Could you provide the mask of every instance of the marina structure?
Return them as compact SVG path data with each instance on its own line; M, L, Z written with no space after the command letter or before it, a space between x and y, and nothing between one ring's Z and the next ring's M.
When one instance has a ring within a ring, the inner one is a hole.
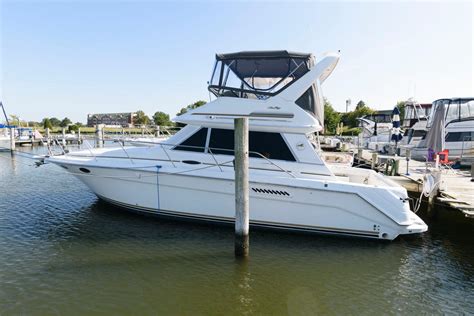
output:
M106 201L126 208L157 215L215 222L233 223L235 219L234 206L235 186L234 175L234 132L233 117L249 117L249 207L250 225L281 229L391 240L400 235L421 233L427 230L427 225L411 210L407 191L383 175L372 171L326 164L321 155L314 134L323 129L323 103L321 86L339 62L339 54L328 54L316 63L313 55L283 51L259 51L216 55L216 61L208 89L217 98L206 105L177 117L175 121L187 125L180 132L151 148L103 148L45 157L45 162L57 164L80 179L98 196Z
M122 113L109 113L87 114L87 126L92 127L102 124L109 127L133 127L134 125L133 118L137 115L133 112L126 112Z

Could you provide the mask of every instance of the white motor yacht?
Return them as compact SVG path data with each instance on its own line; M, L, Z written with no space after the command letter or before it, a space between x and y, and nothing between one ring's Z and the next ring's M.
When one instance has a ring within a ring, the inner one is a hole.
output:
M449 151L449 159L456 159L463 158L464 155L472 155L474 146L474 98L452 98L448 99L440 99L433 102L432 113L427 122L427 133L417 145L411 149L412 158L424 160L428 157L429 146L426 138L431 137L435 134L443 134L436 138L445 140L440 146L441 148ZM439 118L441 122L435 122L435 112L440 112ZM444 127L440 128L441 123Z
M48 157L44 160L58 165L81 180L101 199L126 208L158 215L216 222L233 223L235 215L234 170L234 126L232 116L249 116L249 165L250 225L280 229L343 235L391 240L400 235L421 233L427 231L427 225L412 211L406 189L374 171L343 167L327 166L313 142L313 134L323 128L323 103L321 85L332 72L339 60L339 54L327 54L316 63L313 55L283 51L258 51L216 55L216 61L208 89L216 96L215 100L173 119L186 125L181 131L153 147L101 148Z
M431 112L432 107L432 103L426 104L421 104L412 99L408 99L405 104L404 116L401 127L405 131L404 136L401 142L402 145L416 146L420 140L424 138L427 132L427 122Z

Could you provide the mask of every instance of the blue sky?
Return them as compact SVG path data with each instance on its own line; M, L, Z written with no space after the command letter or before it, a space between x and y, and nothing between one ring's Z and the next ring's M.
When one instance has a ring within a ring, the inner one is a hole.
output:
M414 96L421 102L432 102L435 98L473 95L473 2L210 2L110 1L20 1L0 0L1 20L1 85L0 96L10 114L16 114L26 120L39 120L48 116L65 117L84 122L88 113L133 111L141 109L151 116L157 109L173 115L182 107L199 99L209 100L207 85L216 52L281 49L314 53L318 57L325 52L341 50L341 61L333 74L323 85L323 93L339 111L344 110L347 97L355 103L362 98L371 107L381 109L390 108L398 101Z

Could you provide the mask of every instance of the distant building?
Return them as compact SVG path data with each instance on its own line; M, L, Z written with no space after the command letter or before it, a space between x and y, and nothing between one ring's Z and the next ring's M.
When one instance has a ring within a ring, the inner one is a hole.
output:
M114 127L133 127L133 118L136 114L132 112L127 112L125 113L112 113L92 114L88 114L87 119L87 126L92 127L99 124L103 124L107 126Z

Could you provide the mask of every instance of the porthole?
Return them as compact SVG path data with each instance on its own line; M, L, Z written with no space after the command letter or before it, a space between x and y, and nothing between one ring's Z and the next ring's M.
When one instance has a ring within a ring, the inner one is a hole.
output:
M85 168L81 168L83 167L79 168L80 171L84 173L90 173L91 171L89 169Z
M197 164L201 164L201 162L193 160L183 160L182 162L186 164L197 165Z

